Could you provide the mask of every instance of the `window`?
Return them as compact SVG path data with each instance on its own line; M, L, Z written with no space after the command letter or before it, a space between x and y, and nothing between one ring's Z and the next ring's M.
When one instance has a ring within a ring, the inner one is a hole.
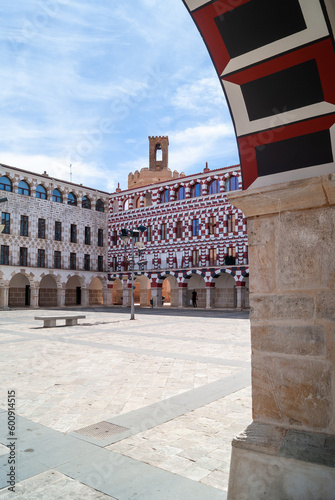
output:
M226 191L231 191L240 189L239 188L239 182L237 177L233 176L227 180L225 185Z
M89 209L91 209L91 203L90 199L86 196L83 196L82 201L82 208Z
M150 226L148 227L147 228L147 241L152 241L152 227Z
M38 185L36 188L36 198L43 199L47 199L47 193L46 188L42 185Z
M192 253L192 263L193 267L198 267L199 265L199 250L193 250Z
M103 272L103 256L98 256L98 270L99 272Z
M68 195L68 199L67 203L68 205L77 206L77 199L75 195L73 194L75 193L70 192Z
M45 223L45 219L38 219L38 238L43 239L45 239L45 227L46 229Z
M59 203L62 203L63 201L63 197L61 193L58 189L54 189L52 195L52 201Z
M73 224L71 224L70 233L70 239L71 243L77 243L77 225Z
M85 245L90 245L90 227L85 227Z
M232 215L228 215L227 226L228 226L227 228L228 232L234 232L235 230L235 216L234 214Z
M215 194L220 192L220 184L218 180L213 180L210 184L208 188L208 194Z
M217 250L214 248L210 248L209 251L209 265L212 266L216 266L217 260Z
M182 238L183 236L183 225L182 221L177 221L176 226L176 238Z
M113 245L117 245L117 231L113 231L111 235L111 242Z
M116 257L112 257L111 270L112 271L114 272L117 271L117 259Z
M98 229L98 245L99 247L103 247L103 229Z
M84 269L85 271L89 271L90 269L90 255L86 254L84 256Z
M55 224L55 241L61 241L61 230L62 232L61 222L56 221Z
M202 186L198 183L191 187L191 198L197 197L202 195Z
M165 240L167 237L167 225L165 224L161 224L161 240Z
M59 269L61 268L61 252L59 251L55 251L54 254L54 268Z
M45 250L43 249L38 249L37 262L37 267L41 267L44 268L45 266Z
M1 245L0 263L2 265L9 265L9 246L5 245Z
M179 187L179 188L176 193L176 200L181 200L185 199L185 188L186 187L183 186Z
M0 179L0 190L4 190L10 192L12 191L12 184L9 178L5 176L2 176Z
M18 194L27 195L25 196L30 196L30 188L26 181L20 181L18 187Z
M235 248L231 247L230 246L227 250L227 255L225 258L225 265L234 265L235 263L235 257L236 253L235 252Z
M76 253L70 253L70 269L72 270L76 270Z
M104 212L104 204L101 199L98 199L96 203L96 211L103 212Z
M216 234L216 217L209 217L209 234Z
M199 221L198 219L194 219L193 221L192 219L192 236L199 236Z
M167 189L165 190L161 193L160 199L161 203L165 203L170 201L170 191Z
M24 247L22 247L20 248L19 265L22 266L27 266L27 263L28 249Z
M1 223L1 224L5 226L2 232L2 234L10 234L10 214L8 213L2 212Z
M20 235L23 236L28 236L28 216L21 215L20 228Z

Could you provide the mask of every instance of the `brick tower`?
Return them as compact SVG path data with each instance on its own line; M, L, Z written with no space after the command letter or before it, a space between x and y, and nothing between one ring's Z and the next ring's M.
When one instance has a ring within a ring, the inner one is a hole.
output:
M168 166L168 150L169 142L168 137L149 137L149 171L158 171L167 170Z
M142 168L140 171L136 170L135 172L128 175L128 189L170 180L173 178L178 178L185 175L183 172L179 174L177 171L171 171L168 167L168 154L169 140L167 136L149 137L149 168Z

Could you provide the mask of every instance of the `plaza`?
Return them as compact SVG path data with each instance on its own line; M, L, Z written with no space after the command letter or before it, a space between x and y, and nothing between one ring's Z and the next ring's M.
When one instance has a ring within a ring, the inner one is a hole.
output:
M226 499L232 439L251 422L250 359L250 326L247 312L165 309L136 309L136 321L130 321L128 308L81 308L79 313L87 316L76 326L42 327L42 322L34 320L35 312L31 310L11 310L2 312L0 322L1 361L0 450L0 498L78 498L153 499ZM9 449L7 392L15 390L16 433L15 450L15 493L8 490ZM62 311L42 309L38 315L62 315Z

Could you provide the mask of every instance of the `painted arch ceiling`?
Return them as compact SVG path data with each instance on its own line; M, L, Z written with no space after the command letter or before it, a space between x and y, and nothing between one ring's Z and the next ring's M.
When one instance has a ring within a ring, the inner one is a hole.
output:
M202 36L209 52L219 77L230 108L238 143L244 188L259 187L286 181L328 174L335 171L335 59L334 44L335 22L335 0L183 0Z

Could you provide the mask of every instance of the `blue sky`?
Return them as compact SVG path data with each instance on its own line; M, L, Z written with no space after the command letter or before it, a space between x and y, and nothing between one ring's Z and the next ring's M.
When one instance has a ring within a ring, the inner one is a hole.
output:
M127 173L148 166L148 136L169 135L169 168L190 174L202 171L207 160L210 168L218 168L239 162L234 132L228 108L217 76L199 32L181 0L53 0L4 0L2 4L3 26L0 38L2 81L1 86L0 163L40 173L46 171L49 175L70 181L70 164L72 164L72 181L112 193L120 182L121 189L127 189Z

